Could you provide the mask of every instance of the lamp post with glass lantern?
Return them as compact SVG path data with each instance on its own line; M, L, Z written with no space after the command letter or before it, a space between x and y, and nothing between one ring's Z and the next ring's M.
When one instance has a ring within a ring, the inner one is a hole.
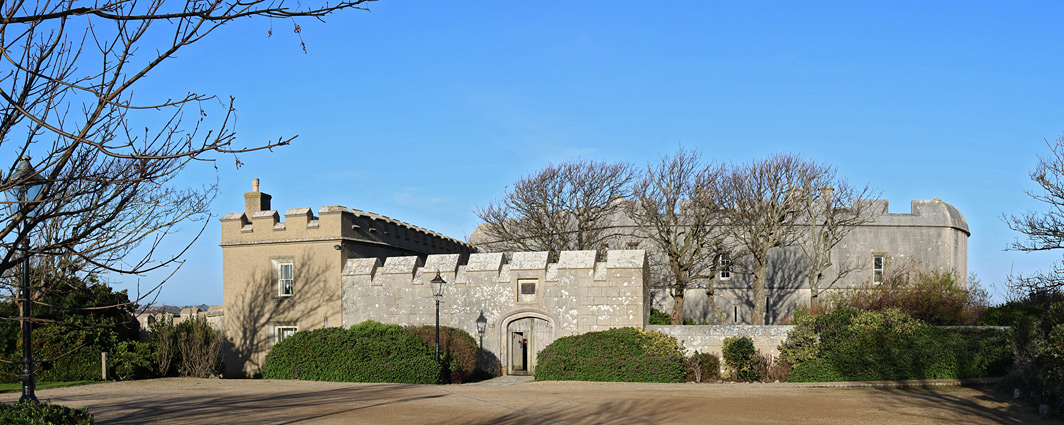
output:
M439 322L439 307L446 281L441 276L440 272L437 271L436 276L430 281L432 288L436 308L435 319L435 353L436 361L440 362L439 332L440 327Z
M32 167L29 156L21 156L13 173L7 178L7 183L17 185L17 208L13 208L13 212L22 212L24 230L21 289L22 312L21 327L23 348L22 393L19 402L39 402L34 393L35 388L34 367L32 352L32 302L30 284L30 245L29 238L30 222L33 217L33 207L31 203L38 200L41 194L43 180Z
M480 359L482 356L482 350L484 333L486 332L487 319L483 314L482 310L475 322L476 324L476 330L478 334L479 338L478 352L476 362L479 367Z

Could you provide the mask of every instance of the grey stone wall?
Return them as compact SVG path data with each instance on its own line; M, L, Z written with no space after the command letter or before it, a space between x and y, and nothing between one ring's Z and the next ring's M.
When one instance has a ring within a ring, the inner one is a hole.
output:
M713 353L721 356L724 339L730 337L741 337L746 336L751 338L755 346L763 355L775 357L779 356L778 346L787 339L787 334L794 326L787 325L648 325L646 330L660 332L673 337L683 346L687 354L691 354L695 351Z
M429 282L438 271L447 284L440 305L440 325L460 328L477 338L476 321L482 315L487 321L487 328L481 340L482 348L505 369L508 350L508 328L521 319L542 320L539 332L543 335L536 345L537 351L559 337L619 327L644 327L649 310L649 298L645 281L647 266L646 253L640 250L617 250L607 252L606 261L596 262L595 251L562 251L558 263L548 263L547 252L514 252L507 263L504 253L481 253L469 255L467 263L461 264L459 254L429 255L423 263L416 257L391 257L382 264L375 258L348 259L342 274L342 318L345 327L369 320L406 325L435 323L435 304ZM522 283L536 286L533 294L520 293Z

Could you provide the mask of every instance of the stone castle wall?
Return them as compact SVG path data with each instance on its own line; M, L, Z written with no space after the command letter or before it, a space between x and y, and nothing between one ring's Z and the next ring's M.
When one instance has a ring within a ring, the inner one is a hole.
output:
M477 338L476 320L482 316L487 324L482 340L483 348L505 367L511 336L519 319L542 320L542 335L530 357L556 338L619 327L644 327L649 311L648 289L645 284L646 256L643 250L617 250L607 252L605 261L596 261L595 251L562 251L558 263L548 263L547 252L514 252L508 262L504 253L473 253L463 265L459 254L429 255L423 263L416 257L391 257L382 264L375 258L348 259L342 274L343 308L343 326L347 327L368 320L399 324L433 324L435 319L435 304L430 283L438 271L447 284L440 305L440 325L462 329Z

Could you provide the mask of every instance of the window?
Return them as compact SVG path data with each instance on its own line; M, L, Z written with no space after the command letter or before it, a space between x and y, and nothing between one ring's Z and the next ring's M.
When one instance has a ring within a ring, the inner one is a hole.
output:
M292 259L282 259L278 260L273 260L274 270L277 286L277 295L283 297L288 297L294 295L294 265Z
M723 255L718 255L717 259L718 263L719 269L718 275L719 279L723 281L730 280L730 260Z
M294 326L275 326L275 343L279 343L285 339L293 335L298 331L298 327Z
M639 242L628 242L626 245L626 249L629 250L635 250L639 249Z
M881 283L883 279L884 269L884 255L873 255L872 268L872 274L873 283Z

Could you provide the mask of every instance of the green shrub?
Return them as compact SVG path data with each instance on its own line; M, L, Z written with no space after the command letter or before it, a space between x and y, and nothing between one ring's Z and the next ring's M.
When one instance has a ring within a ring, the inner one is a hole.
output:
M671 325L671 316L669 313L652 308L650 315L648 318L648 324L653 325ZM698 324L693 319L685 317L683 321L683 325L694 325Z
M156 376L155 355L152 344L148 343L132 341L123 341L116 345L114 352L110 354L109 361L110 371L109 375L118 380L129 380L151 378Z
M780 347L781 357L795 366L788 380L796 382L825 381L937 379L1002 376L1012 362L1012 353L1008 346L1008 332L993 329L947 328L928 326L904 312L894 309L877 312L840 308L826 315L799 317L787 340Z
M723 357L725 364L729 369L732 374L732 378L743 381L759 381L763 379L765 375L766 363L757 351L751 338L745 336L743 337L729 337L724 339L722 350Z
M1040 306L1041 312L1037 318L1023 317L1018 320L1013 327L1014 337L1014 345L1017 355L1015 365L1008 375L1008 381L1022 390L1026 398L1036 403L1046 403L1055 414L1064 414L1064 300L1045 306Z
M671 325L671 318L669 314L659 310L652 308L648 320L648 324L653 325Z
M408 332L400 326L368 321L354 326L349 329L329 328L298 332L275 345L267 355L261 376L268 379L294 379L343 382L385 382L426 384L437 383L441 369L428 345L418 337Z
M473 373L477 366L478 345L473 337L463 330L445 326L440 326L440 353L443 370L447 372L446 380L451 383L469 382ZM407 330L421 339L434 350L435 344L435 327L430 325L423 325L419 326L408 326Z
M94 423L93 415L86 409L77 409L45 402L37 404L28 403L0 404L0 423L5 424L48 425L90 425Z
M710 353L701 353L697 351L688 358L688 371L685 380L689 382L710 382L717 381L720 377L720 359L716 354Z
M581 335L559 338L539 353L536 368L536 380L567 380L629 382L682 382L685 376L685 359L674 338L655 332L647 332L633 328L618 328L605 331L586 333Z
M35 362L35 379L39 382L72 381L97 381L102 379L101 368L101 348L87 343L91 333L55 325L45 325L34 329L32 348ZM21 350L16 354L10 354L3 357L12 363L3 363L4 374L0 374L0 382L21 382Z

